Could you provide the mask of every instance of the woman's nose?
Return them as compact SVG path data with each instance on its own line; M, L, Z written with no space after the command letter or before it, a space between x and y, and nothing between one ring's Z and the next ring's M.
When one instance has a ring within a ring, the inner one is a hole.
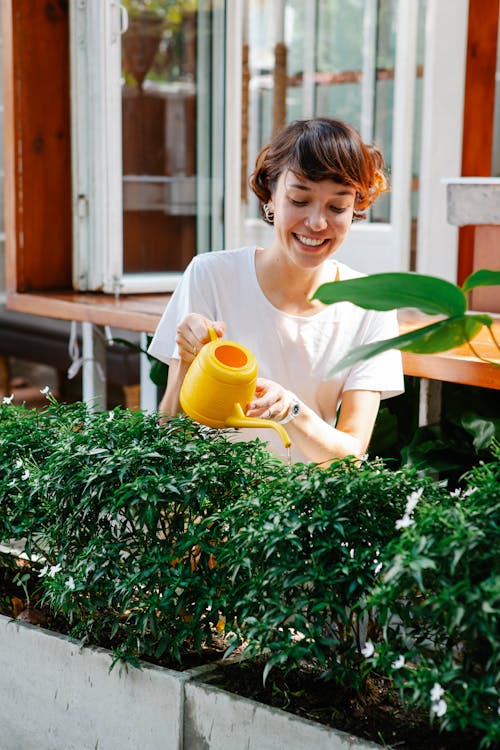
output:
M312 230L317 232L323 230L327 227L327 221L325 215L320 209L311 211L306 219L306 225Z

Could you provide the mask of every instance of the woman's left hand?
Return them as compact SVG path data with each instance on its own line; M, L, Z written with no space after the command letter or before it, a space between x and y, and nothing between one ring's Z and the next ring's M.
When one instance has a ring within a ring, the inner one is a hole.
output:
M274 381L263 378L257 378L255 394L253 399L247 406L246 415L250 417L264 418L279 421L287 416L292 400L292 394Z

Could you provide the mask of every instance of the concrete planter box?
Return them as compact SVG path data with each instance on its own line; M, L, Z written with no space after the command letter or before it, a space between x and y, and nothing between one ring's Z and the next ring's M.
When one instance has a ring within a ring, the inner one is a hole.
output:
M82 648L74 640L0 616L0 747L4 750L95 750L123 750L130 748L142 748L150 750L181 750L184 674L147 665L141 670L116 666L110 673L111 655L105 649Z
M184 745L185 750L219 750L223 747L250 750L304 750L380 750L381 746L374 743L293 715L288 713L227 692L219 688L206 684L202 684L197 681L185 682Z
M211 666L180 672L144 664L143 670L117 666L110 672L112 657L105 649L83 648L74 640L0 615L0 747L4 750L123 750L131 748L146 750L218 750L222 747L245 748L249 750L302 750L313 747L317 750L374 750L380 746L229 693L205 683L211 672Z

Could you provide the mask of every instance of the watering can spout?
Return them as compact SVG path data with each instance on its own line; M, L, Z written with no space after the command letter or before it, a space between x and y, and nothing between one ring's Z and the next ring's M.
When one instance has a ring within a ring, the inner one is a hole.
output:
M232 414L225 421L225 425L228 427L239 428L270 428L275 430L279 435L286 449L291 446L291 441L285 429L278 423L265 419L247 417L244 413L240 403L234 403Z

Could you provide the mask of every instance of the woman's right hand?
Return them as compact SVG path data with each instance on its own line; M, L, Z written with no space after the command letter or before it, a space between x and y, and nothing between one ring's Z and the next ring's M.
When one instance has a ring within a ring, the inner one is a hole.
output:
M178 346L180 359L189 365L194 359L203 345L209 341L210 337L208 329L213 327L218 337L223 337L227 325L221 321L212 321L200 314L196 313L190 313L178 324L176 331L176 342Z

